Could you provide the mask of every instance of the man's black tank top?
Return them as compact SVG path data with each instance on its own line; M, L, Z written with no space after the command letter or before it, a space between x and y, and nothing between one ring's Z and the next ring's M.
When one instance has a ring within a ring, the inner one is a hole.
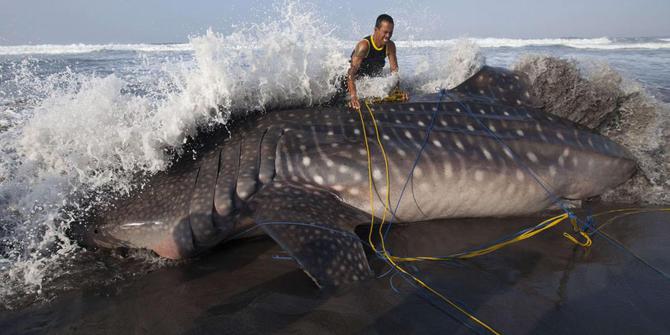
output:
M380 76L385 65L386 51L386 45L385 45L379 49L376 47L372 39L371 35L364 37L363 39L367 40L369 45L369 50L368 55L364 58L358 71L356 76ZM354 52L352 50L352 58Z

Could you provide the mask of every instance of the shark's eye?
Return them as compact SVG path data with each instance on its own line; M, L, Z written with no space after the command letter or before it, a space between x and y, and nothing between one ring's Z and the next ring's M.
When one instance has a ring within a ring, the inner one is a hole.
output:
M98 229L94 229L93 233L94 231L94 234L98 234L99 232L99 230Z

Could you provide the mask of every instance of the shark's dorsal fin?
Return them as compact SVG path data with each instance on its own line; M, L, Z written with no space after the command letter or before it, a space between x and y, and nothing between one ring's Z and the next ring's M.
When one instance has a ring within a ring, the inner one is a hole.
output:
M495 68L488 66L483 66L478 72L462 83L450 90L451 93L461 94L461 98L484 98L496 103L514 106L539 106L538 102L530 95L529 89L530 87L529 80L525 74L501 68Z
M368 263L360 240L353 230L356 224L364 223L369 218L363 213L343 203L333 194L327 190L310 185L302 185L286 182L276 182L261 189L254 197L252 201L255 222L298 262L300 266L315 282L319 287L335 286L369 278L373 275Z

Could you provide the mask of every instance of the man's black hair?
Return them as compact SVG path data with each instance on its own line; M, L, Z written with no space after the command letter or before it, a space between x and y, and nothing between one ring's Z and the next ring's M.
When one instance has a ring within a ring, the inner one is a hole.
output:
M390 24L394 24L393 18L389 15L385 14L382 14L377 17L375 25L376 28L380 28L383 21L389 22Z

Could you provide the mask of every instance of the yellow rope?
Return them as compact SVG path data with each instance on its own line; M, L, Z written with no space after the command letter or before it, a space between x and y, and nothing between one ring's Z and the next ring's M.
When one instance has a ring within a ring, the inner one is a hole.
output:
M386 216L390 209L390 184L389 161L382 143L375 117L367 99L364 103L371 118L374 127L376 138L384 160L386 183L386 193L381 221L378 232L381 243L381 251L377 249L372 239L372 231L374 230L375 216L374 185L371 153L367 135L367 130L362 112L358 109L367 156L370 206L371 206L371 225L367 241L375 253L381 253L394 268L412 279L422 287L438 297L465 315L471 320L494 334L501 334L494 329L465 310L457 304L432 288L424 282L401 267L397 262L430 261L442 261L458 259L468 259L488 254L513 244L535 236L569 219L574 231L584 238L584 242L579 241L571 235L564 232L563 236L577 245L587 248L593 244L589 235L580 228L575 219L571 219L568 213L555 216L541 222L524 233L513 238L490 246L467 252L458 253L443 257L420 256L416 257L399 257L391 255L386 248L383 232L383 226L386 221ZM608 220L596 229L598 230L617 219L624 216L657 211L670 211L670 208L654 209L627 208L603 212L593 215L593 217L615 213L624 213ZM393 101L397 98L392 96L384 99L377 99L377 102Z
M473 315L445 296L438 292L427 284L415 276L411 274L394 261L395 257L390 255L387 251L385 247L382 228L385 220L386 212L388 211L390 202L390 189L388 160L380 138L376 120L367 100L366 99L365 105L372 119L379 146L384 157L386 172L386 198L382 220L379 226L379 230L382 246L382 254L393 267L413 280L422 287L438 297L454 308L465 315L471 320L487 330L493 334L499 335L501 334L490 326ZM370 185L369 189L370 193L370 202L372 214L370 233L368 239L373 251L378 252L372 241L372 231L374 227L374 199L372 171L372 163L365 124L362 112L358 110L363 130L364 141L367 153L368 165L368 177Z
M372 231L374 227L375 215L374 195L373 188L373 177L371 168L372 164L370 150L367 138L367 132L365 123L363 115L360 109L356 109L358 112L361 123L362 133L364 139L364 143L366 150L367 155L368 171L369 191L369 195L371 211L371 220L370 225L371 225L368 238L368 242L374 252L378 254L378 251L374 244L372 240ZM367 101L366 104L367 107Z
M653 209L637 208L626 208L622 209L619 209L602 212L592 215L592 217L595 217L609 214L618 213L624 213L615 216L609 219L595 229L595 231L600 231L606 226L623 217L640 214L646 213L659 212L670 212L670 208L657 208Z
M385 166L386 188L386 196L384 204L384 209L381 221L379 227L379 236L381 243L382 247L382 251L386 257L389 257L385 246L385 241L382 228L384 224L386 219L386 215L390 208L390 177L388 159L383 144L382 144L376 120L372 111L367 101L364 101L365 105L372 120L378 145L379 145L384 161Z

